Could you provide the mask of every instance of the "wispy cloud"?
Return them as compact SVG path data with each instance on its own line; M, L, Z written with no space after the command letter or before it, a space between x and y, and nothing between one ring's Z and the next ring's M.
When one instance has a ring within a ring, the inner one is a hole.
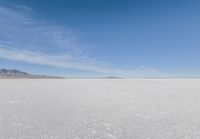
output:
M127 69L114 67L105 62L100 61L94 58L92 58L84 54L82 49L76 46L76 42L73 36L72 32L62 27L51 25L44 21L34 19L31 15L32 11L30 8L23 6L16 6L13 8L11 8L0 6L0 58L28 62L28 63L45 65L64 68L91 71L100 73L104 73L108 75L131 76L159 76L163 74L158 71L150 68L144 67L137 68L131 69Z
M75 69L87 71L91 71L101 73L103 73L107 75L114 75L128 77L156 77L163 76L164 74L157 70L143 66L138 68L130 69L115 68L110 66L105 66L104 63L90 59L80 58L76 58L66 55L52 55L27 51L17 49L13 49L0 45L0 58L23 61L28 63L46 65L56 67L71 69Z
M72 51L76 51L79 49L73 45L73 40L74 38L72 36L71 31L61 27L48 24L47 22L39 20L33 19L27 9L26 11L18 9L22 7L22 6L16 8L12 8L4 7L0 6L0 31L1 29L0 35L2 39L1 38L1 42L3 39L11 42L15 43L15 47L20 47L26 49L39 49L43 50L44 47L46 51L48 49L50 50L56 47L61 47L55 49L59 49L57 50L63 49ZM24 7L23 5L23 9L25 9L25 5Z

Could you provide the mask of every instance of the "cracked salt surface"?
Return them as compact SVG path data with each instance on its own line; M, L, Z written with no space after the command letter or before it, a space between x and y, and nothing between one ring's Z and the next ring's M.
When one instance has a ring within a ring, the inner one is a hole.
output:
M112 79L106 80L79 79L71 80L37 80L0 80L0 139L148 139L200 139L200 80L196 79L146 79L131 80L127 79L113 80Z

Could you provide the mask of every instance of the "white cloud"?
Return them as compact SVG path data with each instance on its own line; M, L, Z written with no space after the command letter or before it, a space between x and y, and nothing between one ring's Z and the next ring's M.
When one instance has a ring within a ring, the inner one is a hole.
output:
M23 12L19 10L19 6L16 10L16 8L9 8L0 6L0 31L1 29L0 36L1 37L0 41L3 41L2 38L15 44L15 47L26 49L30 48L35 49L47 50L51 50L51 49L56 47L60 47L60 49L65 49L65 51L74 51L76 52L80 51L78 47L75 46L73 40L75 39L71 36L73 36L70 31L64 28L58 26L50 25L47 22L39 20L36 20L29 15L28 12ZM25 9L24 5L22 9ZM55 48L58 49L59 51L59 48Z
M4 7L0 6L0 58L28 62L28 63L45 65L64 68L83 70L96 72L103 73L108 75L129 76L158 76L162 75L159 71L145 67L136 68L132 69L127 69L119 68L108 66L110 64L92 58L87 55L83 54L82 50L78 47L77 47L73 37L72 36L70 31L64 28L56 26L50 25L44 21L36 20L29 15L29 11L31 11L31 9L24 6L19 6L12 8Z
M73 57L67 55L51 55L33 52L29 51L25 51L6 47L2 47L2 45L0 45L0 58L4 58L6 59L22 61L34 64L38 64L51 66L56 67L82 70L103 73L107 75L114 75L128 77L156 77L163 76L163 74L157 70L146 67L143 66L143 67L131 69L127 69L115 68L108 66L103 65L102 63L94 60L90 60L78 58L76 59Z

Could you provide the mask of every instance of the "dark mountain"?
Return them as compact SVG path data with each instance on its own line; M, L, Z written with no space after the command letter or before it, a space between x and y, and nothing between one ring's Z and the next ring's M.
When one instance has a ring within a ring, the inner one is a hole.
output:
M103 77L103 79L124 79L122 77L110 76L106 76L108 77Z
M35 75L31 74L15 69L0 69L0 78L3 79L1 78L6 79L27 79L25 78L30 79L28 78L32 79L30 78L37 79L51 79L49 78L56 79L62 79L63 77L54 76L42 75Z

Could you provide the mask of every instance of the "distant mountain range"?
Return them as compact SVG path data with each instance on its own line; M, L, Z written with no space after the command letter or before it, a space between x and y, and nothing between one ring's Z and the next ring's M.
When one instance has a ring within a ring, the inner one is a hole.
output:
M55 76L41 75L35 75L31 74L15 69L0 69L0 79L30 79L28 78L33 79L63 79L64 77Z

